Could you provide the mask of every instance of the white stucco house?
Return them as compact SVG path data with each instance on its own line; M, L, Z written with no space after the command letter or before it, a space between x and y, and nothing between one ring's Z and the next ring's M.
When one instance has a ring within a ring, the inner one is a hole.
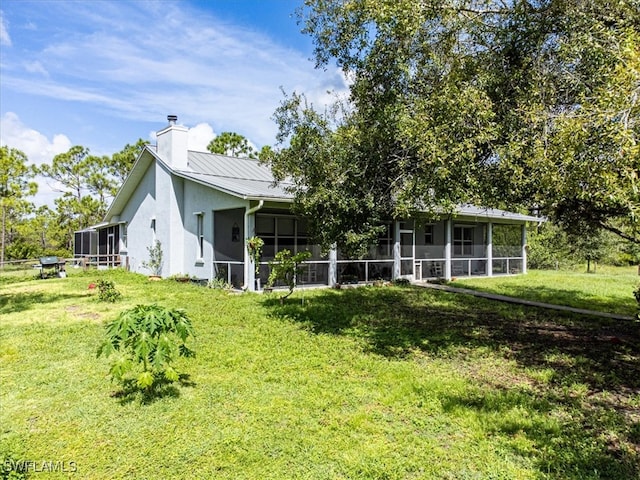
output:
M268 262L282 249L293 251L309 250L313 253L299 281L306 284L329 285L386 279L405 278L415 281L438 277L449 279L458 276L526 273L526 222L539 222L537 217L499 210L485 209L467 205L461 206L454 216L430 218L425 215L391 222L366 257L359 259L345 258L335 249L324 257L308 236L306 220L290 213L292 197L286 190L286 183L275 186L269 168L252 159L236 158L189 150L187 128L176 123L177 117L169 116L169 125L157 132L157 146L146 146L113 201L102 224L76 234L76 256L88 256L99 264L120 265L137 272L150 273L142 264L149 258L148 248L157 240L161 243L163 254L162 276L185 274L202 279L222 278L238 288L254 290L265 284L269 270ZM244 242L255 234L265 242L258 281Z

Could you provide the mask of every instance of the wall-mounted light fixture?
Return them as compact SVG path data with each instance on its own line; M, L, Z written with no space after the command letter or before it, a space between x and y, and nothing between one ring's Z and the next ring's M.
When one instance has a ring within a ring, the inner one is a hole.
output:
M240 240L240 229L237 223L234 222L232 229L232 242L239 242Z

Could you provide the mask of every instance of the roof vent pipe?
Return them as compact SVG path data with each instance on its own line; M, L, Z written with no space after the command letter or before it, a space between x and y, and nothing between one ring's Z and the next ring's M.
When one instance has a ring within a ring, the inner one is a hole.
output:
M168 115L167 118L168 121L170 126L172 126L176 124L177 120L177 115Z

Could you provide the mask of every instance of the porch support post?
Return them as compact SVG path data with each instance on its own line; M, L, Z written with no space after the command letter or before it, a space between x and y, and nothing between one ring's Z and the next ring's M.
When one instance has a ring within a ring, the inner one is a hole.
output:
M523 223L521 229L521 245L522 267L522 273L525 274L527 273L527 253L526 248L527 228L526 223Z
M400 222L395 220L394 225L394 237L393 256L394 262L392 279L396 279L400 278L401 274L401 260L400 237Z
M449 281L452 277L452 264L451 266L452 258L452 251L451 247L452 237L452 230L453 222L450 216L445 223L445 280Z
M335 244L333 244L329 252L328 280L329 287L334 287L337 283L337 248Z
M249 254L247 247L247 241L251 236L251 232L253 232L255 223L255 216L247 211L244 218L244 237L243 241L244 263L244 289L248 291L255 291L255 266L253 261Z
M244 221L244 272L245 284L244 288L249 291L256 291L255 278L255 265L249 255L247 247L247 240L255 234L255 213L262 208L264 204L264 200L260 200L256 206L250 207L250 201L245 210Z
M489 277L493 276L493 245L492 241L493 223L489 221L487 228L487 267L486 272Z

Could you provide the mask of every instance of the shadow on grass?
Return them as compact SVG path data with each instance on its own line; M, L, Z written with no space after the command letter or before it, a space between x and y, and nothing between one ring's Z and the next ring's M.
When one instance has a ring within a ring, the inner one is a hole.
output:
M640 326L631 322L621 322L501 303L468 296L415 288L358 288L339 292L327 290L314 295L303 305L296 297L281 305L274 298L265 300L273 315L297 322L312 332L348 336L360 339L367 350L387 357L402 358L418 352L435 357L453 358L473 369L473 356L492 354L511 360L546 379L537 381L531 390L519 390L496 371L495 383L470 390L469 396L442 398L444 410L462 408L475 412L486 427L510 436L522 431L536 446L536 463L541 473L548 473L554 478L638 478L640 474L640 444L637 433L640 416L637 400L640 389ZM568 418L552 422L535 422L509 414L519 408L534 412L539 419L552 410L567 412Z
M20 293L8 295L0 295L0 314L6 314L26 311L34 306L46 303L54 303L64 299L86 298L87 294L54 294L39 292L34 292L32 293Z
M165 379L161 379L157 381L148 389L141 388L137 386L136 381L132 379L125 382L122 389L112 393L112 397L117 398L120 405L126 405L138 401L143 405L149 405L165 398L180 398L180 389L177 387L195 387L196 383L191 380L190 375L186 374L180 374L177 382L172 382Z
M502 285L498 288L491 288L480 284L468 285L462 282L451 285L485 292L494 293L547 303L557 304L607 313L614 313L631 316L635 315L637 305L633 293L633 289L630 287L628 296L624 297L619 296L607 298L586 293L581 290L570 290L560 287L556 288L552 286L537 286L533 287L524 285Z

